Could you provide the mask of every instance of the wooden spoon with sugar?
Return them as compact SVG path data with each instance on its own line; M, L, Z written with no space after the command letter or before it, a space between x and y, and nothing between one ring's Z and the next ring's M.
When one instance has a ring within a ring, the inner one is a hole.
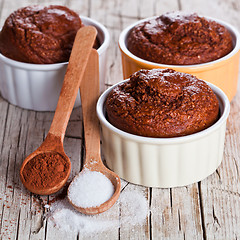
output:
M68 189L68 199L75 209L82 213L91 215L101 213L112 207L120 195L121 183L119 176L115 173L106 168L102 162L100 152L100 128L96 113L96 105L99 94L99 77L98 54L93 48L84 75L84 77L80 85L80 91L83 115L84 129L85 145L86 155L83 169L73 180Z

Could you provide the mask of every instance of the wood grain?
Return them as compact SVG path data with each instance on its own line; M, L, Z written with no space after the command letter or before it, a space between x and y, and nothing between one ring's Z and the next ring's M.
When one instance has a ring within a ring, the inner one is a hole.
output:
M231 104L231 110L227 125L224 155L222 163L216 172L202 181L185 187L169 189L145 188L122 181L122 190L135 190L144 192L149 204L149 214L144 224L133 227L125 225L121 225L96 236L89 236L88 239L168 239L188 239L227 240L240 239L240 134L240 88ZM7 103L4 99L0 98L0 223L1 239L35 239L39 240L72 239L87 239L76 232L64 232L56 228L44 216L46 211L43 206L57 196L55 195L48 197L30 195L21 184L18 174L19 169L24 157L36 149L45 137L53 117L53 113L47 112L37 112L24 110ZM232 24L240 31L240 0L160 0L54 0L26 0L22 1L14 0L0 0L0 21L1 27L8 15L17 8L33 4L63 4L73 9L81 15L90 17L104 24L110 32L111 42L108 50L107 77L105 81L106 88L122 79L121 58L117 43L120 32L123 28L139 19L155 15L159 15L167 11L178 10L193 11L203 15L219 18ZM72 163L72 170L69 181L81 170L83 155L81 108L76 108L72 114L68 126L64 143L64 148ZM121 208L117 203L113 208L106 212L109 217L121 220L121 213L127 213L128 209Z

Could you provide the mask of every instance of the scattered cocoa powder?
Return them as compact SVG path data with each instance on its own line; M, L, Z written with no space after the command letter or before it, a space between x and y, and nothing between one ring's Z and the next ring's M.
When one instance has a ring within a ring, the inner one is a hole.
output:
M26 164L22 172L23 177L26 183L34 189L42 189L49 188L54 186L63 180L66 176L70 167L70 163L66 161L64 157L57 153L53 153L49 152L50 153L46 153L40 154L36 156Z
M53 197L54 198L48 201L48 205L50 205L55 202L58 201L65 199L67 195L68 188L70 184L70 182L67 182L65 185L58 194Z

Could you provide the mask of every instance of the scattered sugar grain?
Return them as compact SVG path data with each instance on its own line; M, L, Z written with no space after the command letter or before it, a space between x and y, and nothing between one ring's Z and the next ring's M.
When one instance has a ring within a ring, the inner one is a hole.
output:
M120 197L116 203L113 207L119 207L121 214L120 221L119 218L119 214L116 214L116 210L109 209L109 210L103 213L96 215L90 216L82 214L76 211L69 203L66 198L63 200L57 201L51 204L50 210L48 216L47 216L51 223L52 223L59 229L67 232L72 231L77 232L85 236L95 236L95 234L104 232L108 231L115 231L121 226L132 226L144 224L149 211L148 207L148 203L142 191L131 190L124 190L120 195Z
M93 234L100 232L106 231L110 229L115 226L118 226L118 218L109 220L106 215L106 214L97 215L95 216L85 215L78 212L70 206L68 201L66 199L64 200L63 200L59 203L55 203L54 206L55 210L51 209L52 213L49 219L54 223L56 227L67 232L71 231L75 232L80 233L83 235L89 235Z
M110 199L114 193L114 187L110 180L103 174L99 172L95 171L91 171L85 170L85 171L81 173L76 177L75 177L73 181L70 185L68 191L68 196L71 202L76 206L86 208L91 207L95 207L99 206Z
M121 194L120 200L121 206L121 224L124 225L128 224L131 222L132 225L141 224L144 222L149 210L148 203L142 192L136 191L131 191L131 193L128 191L123 191Z

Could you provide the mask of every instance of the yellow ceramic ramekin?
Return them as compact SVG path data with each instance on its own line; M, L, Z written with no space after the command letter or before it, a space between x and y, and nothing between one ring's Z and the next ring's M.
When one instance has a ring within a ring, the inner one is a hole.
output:
M238 75L239 66L240 46L240 37L239 33L236 28L229 24L223 21L213 18L205 17L210 20L213 20L226 27L232 36L234 49L230 53L223 57L217 60L206 63L201 64L189 65L170 65L154 63L140 58L136 56L129 51L127 47L127 40L129 33L133 27L137 25L142 22L153 19L157 16L149 18L143 19L131 25L124 29L120 35L119 40L119 47L121 51L122 59L123 75L124 79L129 78L131 74L141 69L166 68L170 68L182 72L189 73L196 76L197 78L202 79L215 85L222 89L225 93L231 102L237 91Z
M122 178L132 183L150 187L160 187L164 188L182 186L188 185L199 181L205 178L214 172L220 164L222 160L224 146L226 123L230 109L230 104L228 98L221 89L211 84L209 84L212 89L215 93L218 99L220 107L220 116L217 122L208 128L197 133L181 137L167 138L153 138L134 135L123 131L115 127L107 120L105 110L105 102L107 97L110 92L117 84L104 92L100 97L97 103L97 113L102 129L102 147L104 157L109 168L118 174Z

